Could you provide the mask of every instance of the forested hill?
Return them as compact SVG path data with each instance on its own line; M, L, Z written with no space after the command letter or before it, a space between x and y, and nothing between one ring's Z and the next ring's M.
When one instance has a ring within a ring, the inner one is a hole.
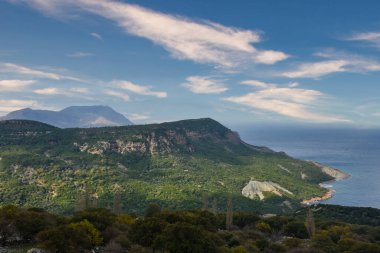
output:
M297 207L302 199L323 195L327 191L319 187L318 183L332 179L313 163L294 159L283 153L276 153L267 148L248 145L237 134L214 120L206 118L148 125L138 125L117 127L61 129L38 122L18 120L0 121L0 204L16 204L22 206L36 206L59 212L72 212L80 200L86 195L86 205L94 205L104 207L110 206L116 193L121 196L124 210L131 212L141 212L148 203L155 202L162 206L175 209L198 208L203 205L208 205L220 210L224 209L228 197L232 198L236 209L243 210L259 210L263 212L273 212L290 211Z

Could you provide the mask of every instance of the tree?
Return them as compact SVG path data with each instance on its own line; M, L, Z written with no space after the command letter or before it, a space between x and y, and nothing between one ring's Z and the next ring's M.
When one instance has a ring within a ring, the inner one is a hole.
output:
M132 242L140 245L146 247L150 247L154 246L154 244L157 238L162 232L168 224L164 221L155 217L150 217L152 218L141 219L137 220L131 227L130 238Z
M212 207L211 211L215 216L218 212L218 203L216 198L214 198L212 203Z
M88 249L93 247L101 244L102 243L102 239L100 233L96 228L95 226L91 224L88 220L84 220L80 222L68 224L67 226L72 233L71 235L75 238L80 238L77 243L80 245L88 245Z
M17 230L14 223L15 218L19 212L19 210L16 206L10 205L6 206L5 206L0 209L0 246L3 246L7 244L10 239L10 238L15 237L16 234L17 236Z
M94 209L86 209L86 210L74 213L74 215L72 219L73 222L79 222L85 220L87 220L95 226L99 231L103 231L109 226L110 226L115 223L116 219L117 219L116 215L111 212L110 210L102 208L98 208Z
M308 210L305 225L308 233L311 239L313 237L316 231L314 217L312 209L309 206Z
M96 246L100 245L102 241L99 231L88 221L85 220L77 223L71 223L66 225L62 225L56 228L45 230L41 232L37 235L37 241L41 247L53 253L82 253L92 249Z
M120 215L122 211L122 195L120 191L117 191L114 196L113 205L113 213L117 215Z
M162 233L157 239L155 243L157 249L158 248L167 251L171 253L212 253L217 251L217 246L208 232L197 226L182 222L178 222L180 223L171 224L166 227Z
M104 250L104 253L124 253L125 251L121 245L114 241L112 241L108 244L107 244Z
M207 211L208 211L209 205L209 200L207 192L204 192L202 196L202 203L203 207L202 205L202 210Z
M298 238L305 239L308 237L308 231L304 223L302 222L297 221L294 221L290 222L285 226L284 231L285 235Z
M227 230L231 230L233 225L233 208L232 197L229 197L227 201L227 205L226 218L226 228Z
M42 248L48 250L53 253L67 253L74 252L72 245L68 244L67 239L65 233L65 232L62 228L64 227L60 227L56 228L45 230L41 232L37 235L37 241Z
M76 204L75 209L75 211L82 211L90 207L90 197L88 185L86 182L83 187L83 189L81 189L77 196Z
M161 208L158 204L154 203L150 203L152 204L149 204L145 211L145 218L148 218L156 216L160 214L161 212Z
M328 231L322 230L315 234L312 239L312 246L315 248L320 249L327 253L334 253L339 252L339 248L337 244L335 244L331 238L328 233Z
M43 211L33 209L29 210L21 209L17 214L14 219L14 224L17 229L19 235L23 241L30 241L34 239L34 238L40 231L56 226L57 221L55 216Z

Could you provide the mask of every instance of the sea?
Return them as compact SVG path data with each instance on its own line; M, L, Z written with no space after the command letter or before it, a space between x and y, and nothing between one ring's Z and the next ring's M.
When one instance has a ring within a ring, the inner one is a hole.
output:
M307 127L243 126L232 128L238 131L242 139L249 144L268 147L276 151L283 151L294 158L317 161L321 163L341 170L350 174L351 178L344 180L330 183L326 186L335 190L333 197L323 203L351 206L369 207L380 208L380 129L326 128Z

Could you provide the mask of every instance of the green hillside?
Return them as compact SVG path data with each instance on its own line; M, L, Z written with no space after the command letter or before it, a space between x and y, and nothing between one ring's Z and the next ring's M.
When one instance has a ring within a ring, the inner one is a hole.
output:
M317 186L320 182L333 179L312 163L291 158L284 153L277 153L265 148L248 145L241 140L237 134L212 119L198 119L158 124L82 129L61 129L37 122L20 120L0 121L0 204L16 204L23 207L39 206L55 212L71 213L85 190L88 202L101 207L107 207L112 205L115 193L121 194L124 211L140 213L148 203L155 202L164 207L175 209L189 209L201 207L206 195L210 206L223 210L228 196L232 197L235 209L244 210L259 210L263 212L273 212L290 211L303 199L322 195L327 191ZM242 190L252 177L258 181L270 181L277 184L293 194L283 193L281 197L269 192L264 192L265 199L261 201L257 198L252 200L242 195Z

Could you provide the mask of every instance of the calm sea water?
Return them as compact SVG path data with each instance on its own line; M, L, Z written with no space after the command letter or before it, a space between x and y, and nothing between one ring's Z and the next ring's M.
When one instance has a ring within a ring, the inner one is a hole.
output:
M330 184L336 192L332 199L325 202L326 203L353 206L360 206L380 208L380 130L336 129L322 129L259 127L236 127L232 129L238 130L243 140L251 144L266 146L277 151L284 151L295 158L313 160L342 170L350 174L351 178Z

